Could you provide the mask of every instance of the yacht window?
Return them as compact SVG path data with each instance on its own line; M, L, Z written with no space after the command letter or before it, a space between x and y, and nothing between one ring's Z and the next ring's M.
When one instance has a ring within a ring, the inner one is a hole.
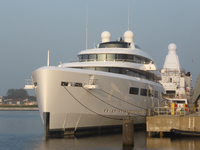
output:
M112 42L101 43L99 46L99 48L128 48L130 44L122 41L118 42L120 41L110 41Z
M117 57L118 60L122 60L127 58L126 57L125 54L118 54Z
M107 58L108 62L110 60L115 60L116 58L115 59L115 54L107 54Z
M95 70L95 67L84 67L83 69L91 70Z
M102 61L106 60L106 54L98 54L98 58L96 58L100 61Z
M147 89L145 89L141 88L140 93L141 96L147 96Z
M119 71L120 73L119 68L113 68L115 67L111 68L110 67L110 72L115 73L119 73Z
M124 68L110 67L73 67L71 68L84 69L93 70L102 71L114 73L121 74L125 75L132 76L139 78L143 78L149 80L154 81L156 80L155 76L152 75L152 73L146 73L148 72L144 73L143 71L135 69L128 68ZM152 93L153 95L155 94L153 93Z
M132 60L133 60L133 55L127 55L127 58L125 59Z
M78 58L79 56L79 61L83 61L87 60L92 61L96 60L101 61L115 61L113 60L120 61L124 61L137 63L148 64L152 61L146 58L136 56L132 55L124 54L88 54L90 55L85 54L83 55L79 55ZM152 63L154 63L153 60Z
M154 91L153 90L149 90L149 97L153 97L154 95Z
M135 48L140 49L142 49L137 45L135 45Z
M83 55L83 59L87 59L86 60L88 59L88 55Z
M98 71L101 71L108 72L108 68L106 67L96 67L97 72Z
M141 58L140 58L136 56L134 56L134 59L136 63L140 63L141 62Z
M139 88L134 87L130 87L129 94L131 94L138 95L139 91Z
M121 68L120 69L120 74L127 74L127 71L129 71L129 69Z
M94 60L92 61L96 60L96 54L90 54L89 56L89 60L92 60L90 61Z

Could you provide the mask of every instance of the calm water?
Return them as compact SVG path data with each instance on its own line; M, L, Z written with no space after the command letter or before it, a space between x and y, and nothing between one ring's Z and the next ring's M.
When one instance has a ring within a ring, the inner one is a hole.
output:
M146 131L138 131L134 133L134 144L135 144L134 148L122 148L122 134L107 135L99 136L87 137L77 138L67 139L69 138L53 139L45 140L44 134L44 130L42 122L38 111L0 111L0 150L58 150L56 149L63 150L67 149L72 150L122 150L142 150L163 149L161 150L170 149L174 150L177 149L183 149L196 150L200 149L200 138L186 138L172 139L168 137L162 138L151 138L147 137Z

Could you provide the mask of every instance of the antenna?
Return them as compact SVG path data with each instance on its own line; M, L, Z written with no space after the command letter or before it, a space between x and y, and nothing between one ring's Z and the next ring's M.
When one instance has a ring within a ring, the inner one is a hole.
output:
M47 66L50 66L50 62L49 55L49 51L48 49L47 60Z
M129 29L129 4L128 6L128 31Z
M192 76L193 66L193 62L194 52L193 50L192 62L191 70L191 74Z
M87 49L87 15L88 11L87 4L86 6L86 51Z

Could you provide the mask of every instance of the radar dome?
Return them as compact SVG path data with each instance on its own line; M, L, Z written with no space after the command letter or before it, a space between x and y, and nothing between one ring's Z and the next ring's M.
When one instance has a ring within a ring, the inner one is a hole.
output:
M102 43L106 42L110 42L111 35L108 31L104 31L104 33L103 31L101 35L102 41Z
M177 50L177 46L173 43L171 43L170 45L169 43L168 50L171 51L176 51Z
M128 43L132 43L133 41L133 39L134 35L132 31L126 31L124 34L124 41Z

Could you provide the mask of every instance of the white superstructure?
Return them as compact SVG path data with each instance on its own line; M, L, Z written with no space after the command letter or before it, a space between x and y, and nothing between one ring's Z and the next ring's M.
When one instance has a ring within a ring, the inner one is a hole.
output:
M67 63L61 63L58 67L54 66L48 66L42 67L34 71L32 75L32 80L38 103L41 117L45 125L45 133L49 135L58 134L62 135L69 134L73 134L79 131L98 130L122 126L122 121L128 113L135 124L141 124L145 123L146 109L152 108L158 106L162 97L161 92L164 92L162 85L158 82L161 78L160 74L152 58L148 54L141 50L139 46L133 43L133 33L130 31L126 31L124 35L124 41L121 37L118 41L110 41L111 35L108 31L104 31L101 35L102 39L102 43L98 44L96 48L81 51L78 55L78 60Z
M185 70L183 69L181 69L178 56L176 53L177 49L177 47L174 43L170 43L168 47L168 54L166 57L163 68L161 71L161 75L162 79L160 82L163 86L165 88L166 92L164 95L164 97L168 99L172 102L177 103L178 107L182 108L183 104L189 104L189 101L191 97L192 86L191 83L191 76L190 72L187 72L185 75Z

